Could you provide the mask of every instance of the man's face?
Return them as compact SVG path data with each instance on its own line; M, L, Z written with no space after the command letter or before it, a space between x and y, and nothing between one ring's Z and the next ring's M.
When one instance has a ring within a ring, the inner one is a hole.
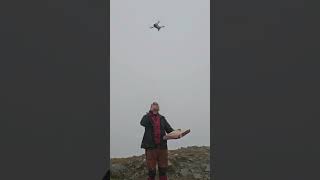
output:
M157 113L159 110L159 105L157 104L152 104L151 109L151 111Z

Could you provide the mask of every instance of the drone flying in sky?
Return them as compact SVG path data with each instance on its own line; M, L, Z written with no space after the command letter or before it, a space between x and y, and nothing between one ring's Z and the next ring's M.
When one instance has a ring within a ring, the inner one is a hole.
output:
M160 21L156 22L158 23L152 24L154 25L150 27L151 29L154 28L158 29L158 31L162 28L166 26L161 26L159 25Z

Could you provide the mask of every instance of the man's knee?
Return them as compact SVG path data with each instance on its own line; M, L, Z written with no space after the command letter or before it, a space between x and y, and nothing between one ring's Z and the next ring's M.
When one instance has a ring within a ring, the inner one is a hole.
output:
M166 176L167 172L167 168L165 167L159 167L159 176Z

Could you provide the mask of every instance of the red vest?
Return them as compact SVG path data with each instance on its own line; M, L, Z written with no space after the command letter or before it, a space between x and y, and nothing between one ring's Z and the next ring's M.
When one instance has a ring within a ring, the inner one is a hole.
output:
M150 113L151 118L153 126L153 131L155 144L158 144L156 145L160 144L160 137L161 139L160 134L160 115L158 114L154 114Z

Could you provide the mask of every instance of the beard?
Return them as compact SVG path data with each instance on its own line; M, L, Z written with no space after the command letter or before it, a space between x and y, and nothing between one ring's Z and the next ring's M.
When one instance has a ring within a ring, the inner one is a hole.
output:
M159 109L152 109L151 111L154 113L158 113L159 111Z

